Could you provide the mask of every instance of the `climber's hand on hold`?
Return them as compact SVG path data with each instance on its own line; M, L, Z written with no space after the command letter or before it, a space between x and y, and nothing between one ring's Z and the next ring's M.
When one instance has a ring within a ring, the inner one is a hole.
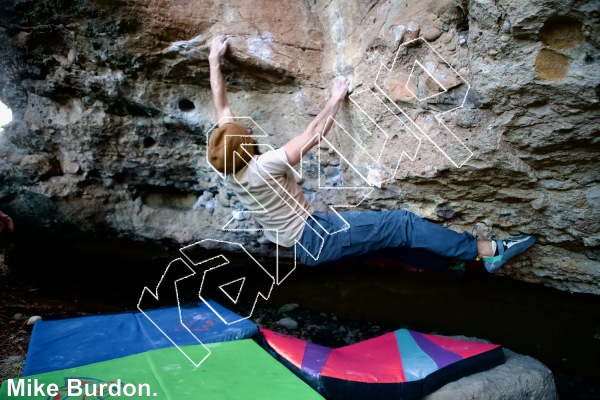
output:
M227 50L228 42L225 36L222 34L215 37L212 41L211 45L209 59L219 60L224 56Z
M331 91L331 97L335 100L339 101L343 100L348 92L349 82L347 78L342 76L338 76L334 81Z
M332 85L329 99L323 108L311 122L303 133L295 137L283 146L290 165L295 166L310 149L319 143L320 139L325 136L333 124L334 118L347 93L349 83L347 78L342 76L338 76Z

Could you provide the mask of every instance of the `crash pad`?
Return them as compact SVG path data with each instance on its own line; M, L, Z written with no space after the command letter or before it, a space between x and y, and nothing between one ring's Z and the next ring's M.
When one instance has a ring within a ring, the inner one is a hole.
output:
M301 400L322 399L316 392L268 354L252 339L207 344L212 355L197 367L184 358L178 350L173 347L155 350L107 361L5 381L0 388L0 399L99 399L118 398L182 400L191 399L275 399ZM183 347L186 353L201 356L205 349L201 344ZM26 393L32 385L43 386L43 393ZM48 384L55 384L58 393L48 393Z
M500 345L451 338L402 329L371 339L340 348L333 348L322 346L296 338L286 336L261 328L261 344L275 357L325 397L329 399L417 399L429 394L447 383L471 374L492 368L504 362L504 354Z
M145 311L150 320L142 312L131 312L80 317L47 321L41 320L36 322L32 333L23 374L25 376L85 365L167 347L226 341L248 338L258 332L257 325L247 319L230 325L223 322L204 302L188 307L181 307L181 320L178 307L168 307ZM237 315L214 302L209 301L210 305L228 321L240 319Z

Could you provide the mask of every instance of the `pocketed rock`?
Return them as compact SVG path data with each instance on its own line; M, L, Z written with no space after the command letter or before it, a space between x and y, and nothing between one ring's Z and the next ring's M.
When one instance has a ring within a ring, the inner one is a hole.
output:
M549 49L541 49L535 60L535 71L539 77L549 81L558 82L562 81L566 75L570 64L570 59L564 55Z

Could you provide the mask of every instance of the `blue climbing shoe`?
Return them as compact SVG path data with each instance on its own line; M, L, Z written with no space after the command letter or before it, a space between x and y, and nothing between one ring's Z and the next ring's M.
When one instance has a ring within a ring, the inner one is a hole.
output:
M491 257L482 257L483 264L488 272L495 272L509 260L509 259L522 253L532 246L536 241L535 236L523 235L501 240L496 240L497 247L495 255Z

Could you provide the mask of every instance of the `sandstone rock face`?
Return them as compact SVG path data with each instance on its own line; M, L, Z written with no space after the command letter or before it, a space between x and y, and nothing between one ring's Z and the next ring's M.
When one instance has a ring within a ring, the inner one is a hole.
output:
M363 200L363 190L325 190L321 186L365 186L363 180L377 187L358 207L362 209L404 208L460 231L471 229L476 222L485 222L495 236L529 233L537 235L541 243L502 270L502 274L567 290L600 294L600 196L598 112L600 80L598 43L600 22L595 1L543 0L528 2L474 0L372 1L293 1L89 0L83 1L5 0L0 7L0 100L12 109L14 121L0 133L0 209L34 221L41 227L69 226L80 231L186 244L206 238L239 242L256 255L274 255L274 250L206 161L206 138L216 121L209 88L208 45L213 36L225 32L231 45L223 66L233 112L269 136L263 140L276 148L303 131L325 101L332 78L339 74L350 75L354 92L338 115L328 141L307 155L302 188L319 210L331 204L355 204ZM220 229L234 216L236 227L253 231L235 232Z

